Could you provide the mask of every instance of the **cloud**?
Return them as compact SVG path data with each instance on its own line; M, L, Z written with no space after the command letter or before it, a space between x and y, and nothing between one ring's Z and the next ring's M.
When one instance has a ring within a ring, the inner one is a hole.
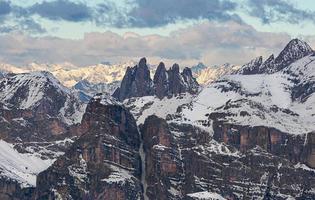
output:
M12 3L5 1L0 1L0 33L4 33L21 32L35 34L47 32L46 31L39 23L34 20L32 16L29 15L27 10L26 9L12 4Z
M204 20L203 21L226 23L228 21L233 21L243 23L240 13L261 19L262 23L271 23L284 22L297 24L307 20L314 24L315 16L315 12L301 9L285 0L243 0L239 1L231 0L154 0L127 0L115 1L111 0L90 2L74 0L44 0L29 6L19 6L12 1L0 1L0 22L3 22L0 29L3 33L10 32L10 30L15 28L19 31L25 31L23 22L27 21L32 30L27 32L35 33L38 29L37 33L41 33L45 32L43 26L38 19L48 19L52 21L65 21L74 23L83 22L88 22L93 23L100 27L113 28L152 28L161 27L179 22ZM13 28L9 21L13 18L16 25Z
M292 4L286 1L282 0L248 0L248 4L249 14L252 16L259 18L263 23L268 24L281 21L283 22L287 22L293 24L297 24L302 22L303 21L308 20L312 22L314 22L315 18L315 12L311 11L304 10L297 8Z
M9 2L5 1L1 1L0 4L0 16L6 15L10 13L11 11L11 6Z
M128 33L124 35L120 35L112 32L96 33L87 33L83 39L77 40L64 39L52 37L44 37L36 38L21 34L0 35L0 61L13 64L23 65L27 63L35 61L49 63L71 62L80 66L99 63L105 61L109 61L113 63L132 60L137 60L143 56L148 57L149 63L158 62L162 60L168 64L175 62L188 66L201 61L209 65L222 64L228 62L235 64L243 64L256 57L262 55L266 57L273 53L279 52L286 44L291 39L287 34L259 32L250 26L230 21L224 24L212 22L206 22L173 32L168 36L151 35L141 36L134 33Z
M176 20L188 20L205 19L221 21L236 20L240 19L234 14L230 14L237 8L237 4L231 1L225 0L184 0L186 1L178 0L136 0L136 6L130 11L129 16L130 17L129 22L131 26L140 27L152 27L161 26L176 22Z
M207 19L211 21L227 21L231 20L242 21L234 12L237 6L237 4L229 0L184 0L186 1L178 0L135 0L120 9L116 4L109 1L98 5L98 9L102 12L98 12L96 21L100 24L104 23L105 24L111 23L112 26L121 27L158 27L170 24L175 23L179 20L192 20Z
M29 8L29 12L33 14L37 14L42 17L52 20L63 20L75 22L84 21L90 20L92 17L90 8L86 5L82 3L75 3L70 1L64 0L57 0L55 1L44 1L40 3L35 4Z

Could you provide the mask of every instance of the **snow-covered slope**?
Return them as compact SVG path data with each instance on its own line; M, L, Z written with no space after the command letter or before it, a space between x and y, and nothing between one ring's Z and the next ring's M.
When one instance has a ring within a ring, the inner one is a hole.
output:
M196 76L197 78L198 83L202 85L206 85L216 80L225 75L234 73L235 72L241 67L233 65L227 63L221 66L208 67L204 68L195 74L195 78Z
M209 120L209 116L228 123L249 126L262 126L273 127L284 132L294 134L301 134L310 132L315 130L315 73L315 55L310 55L299 59L290 65L275 73L268 73L248 75L237 74L225 76L204 88L200 94L189 104L183 108L182 112L183 118L196 123L203 123Z
M35 154L22 154L15 150L12 144L10 144L0 139L0 169L1 173L0 176L3 177L14 180L21 184L21 187L29 187L36 186L36 176L42 171L48 168L54 161L54 159L45 159L45 160L41 158Z
M193 99L193 95L189 94L190 93L187 93L176 96L171 97L173 98L168 98L166 97L162 99L157 98L159 97L153 96L149 96L133 98L128 99L124 101L124 105L128 108L129 108L131 112L134 116L137 121L137 124L143 124L146 118L151 115L155 115L162 118L166 118L168 114L169 115L175 114L177 110L181 105L189 103Z

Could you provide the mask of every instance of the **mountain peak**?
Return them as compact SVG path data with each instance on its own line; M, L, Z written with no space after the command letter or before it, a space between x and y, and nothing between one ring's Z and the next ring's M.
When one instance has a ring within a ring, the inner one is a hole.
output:
M275 63L279 66L278 69L279 70L283 69L286 66L299 59L309 55L313 53L313 51L311 47L304 41L297 39L292 39L285 47L280 53L276 59L275 58Z
M61 85L61 83L49 72L42 71L40 72L36 72L16 74L11 75L1 79L0 85L0 91L1 93L0 98L0 102L10 107L12 106L17 107L23 109L27 109L37 105L42 99L51 95L51 98L69 95L70 93L69 89Z
M150 75L150 72L148 67L146 63L146 58L141 58L138 64L132 68L128 67L124 77L119 88L117 88L113 95L113 97L114 97L121 101L131 97L139 97L152 95L153 85Z
M314 52L310 46L304 41L297 39L292 39L285 47L276 58L275 58L273 54L263 63L262 61L262 57L259 57L253 60L249 63L245 65L240 69L238 73L246 75L267 73L268 74L280 71L281 70L298 60L306 56L308 56L314 53Z
M252 60L248 63L242 66L239 71L238 73L242 74L247 75L258 73L259 69L263 62L263 59L261 55L260 57L258 57Z
M312 49L305 41L295 38L296 39L292 39L287 45L287 47L294 47L298 46L296 47L302 47L300 48L305 49L311 51L312 51Z
M148 65L146 65L147 62L145 57L144 57L140 59L139 63L139 67L143 67Z
M207 66L201 62L200 62L196 65L191 67L191 69L194 74L198 74L203 70L207 68Z
M171 68L171 70L177 73L179 73L180 69L178 64L177 63L173 64L173 66Z

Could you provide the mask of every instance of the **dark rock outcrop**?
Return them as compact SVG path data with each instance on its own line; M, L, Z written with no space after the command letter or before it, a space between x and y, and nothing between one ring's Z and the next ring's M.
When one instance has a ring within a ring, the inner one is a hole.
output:
M132 68L128 68L125 75L120 87L114 92L113 96L120 101L133 97L139 97L155 95L161 99L165 97L169 97L183 93L187 92L193 94L197 94L199 87L199 85L193 76L190 68L185 68L181 73L178 64L174 64L169 70L166 70L164 63L161 62L157 68L153 81L151 80L150 76L150 72L146 64L145 58L142 58L137 66Z
M271 136L271 151L266 150L263 145L258 144L269 139L261 138L256 138L256 144L249 145L244 144L240 152L239 147L231 143L220 143L211 138L210 134L188 124L180 124L168 123L164 120L153 116L147 118L141 130L145 146L146 156L146 166L147 194L150 199L191 199L188 194L204 191L208 191L219 194L227 199L285 199L291 196L300 199L310 199L315 198L313 190L315 183L315 173L313 170L304 168L302 164L287 160L291 157L290 152L283 150L277 155L281 147L276 147L275 144L279 143L280 133L276 132ZM228 140L235 140L232 136Z
M152 80L150 77L150 72L146 63L146 59L142 58L139 63L139 64L135 66L132 68L128 67L125 75L121 83L121 86L114 92L113 96L119 100L122 101L125 99L132 97L139 97L153 95L153 85Z
M26 153L31 154L35 154L43 161L49 159L54 159L62 153L69 145L65 139L72 136L70 130L75 124L80 122L80 112L83 112L84 106L72 95L68 89L61 85L59 81L53 77L53 75L47 72L34 72L22 74L9 74L0 80L0 139L13 144L15 149L22 155ZM28 183L33 180L24 171L16 172L17 176L9 172L14 169L14 162L12 168L9 166L0 169L1 178L0 183L0 199L30 199L34 190L33 185ZM16 159L20 158L12 158L12 160ZM18 156L18 153L13 154ZM38 173L39 171L33 172Z
M192 72L190 68L185 68L181 74L179 68L178 64L174 64L169 70L166 70L164 63L160 63L154 76L154 84L155 94L158 98L162 99L164 97L170 97L174 95L185 93L187 92L191 94L195 94L198 92L199 86L192 74Z
M33 197L34 192L34 188L21 188L21 187L20 183L17 183L16 181L4 178L0 178L0 199L3 200L30 200L34 199L34 195Z
M100 99L92 99L88 106L82 121L82 128L84 133L72 146L64 155L57 159L55 163L45 171L39 174L37 181L36 195L36 199L54 199L57 197L65 199L142 199L142 188L140 180L141 172L141 163L139 153L140 138L136 123L130 112L120 105L103 105Z
M156 71L154 77L153 81L155 90L155 94L158 98L162 98L168 95L169 91L169 84L168 73L165 67L164 63L161 62L158 66Z

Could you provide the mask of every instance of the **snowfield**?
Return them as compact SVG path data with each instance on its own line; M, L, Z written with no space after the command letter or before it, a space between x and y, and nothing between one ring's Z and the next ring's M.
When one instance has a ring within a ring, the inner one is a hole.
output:
M241 75L237 74L224 76L217 81L206 86L195 99L193 99L190 105L185 107L182 112L183 118L187 119L192 122L196 122L202 120L208 120L207 114L216 112L230 114L226 119L228 123L253 126L264 126L273 127L285 132L293 134L304 134L315 130L315 96L312 92L312 94L303 99L293 99L293 93L295 92L297 84L293 81L300 80L299 84L312 84L315 80L315 56L308 56L299 60L283 70L272 74L246 75ZM239 114L243 111L248 113L248 115L242 116Z
M154 96L139 97L135 98L128 99L124 101L124 105L129 108L137 121L138 124L143 124L146 118L151 115L155 115L162 118L166 118L167 115L176 113L178 107L184 104L191 102L194 96L190 94L186 93L178 96L175 96L171 98L164 97L163 99L160 99Z
M1 176L6 178L15 180L20 183L21 187L32 187L36 186L36 176L41 172L48 168L55 160L48 159L46 160L41 159L38 155L34 154L22 154L15 150L12 144L10 144L0 139L0 164Z

